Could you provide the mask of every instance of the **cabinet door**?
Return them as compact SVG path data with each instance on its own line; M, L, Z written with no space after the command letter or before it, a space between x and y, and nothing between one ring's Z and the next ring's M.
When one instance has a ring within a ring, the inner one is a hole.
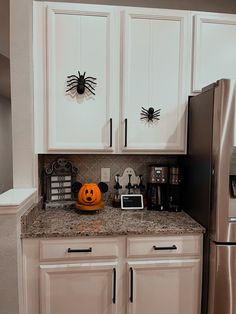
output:
M147 9L127 9L124 14L124 21L123 34L124 38L123 49L123 82L122 133L122 142L121 144L123 151L144 151L170 153L180 153L185 151L186 118L186 107L188 91L190 46L189 35L190 37L189 18L189 13L180 11ZM154 120L142 119L141 111L143 106L147 110L152 107L155 110L160 110L160 120Z
M112 314L116 313L116 263L93 263L85 263L81 264L70 264L48 265L40 265L40 302L41 314L64 314L68 313L73 314L83 314L87 313L98 314Z
M47 38L47 80L48 146L48 150L80 150L88 151L92 150L97 151L112 150L112 132L110 119L114 118L111 110L111 106L114 102L113 87L115 74L114 57L116 49L115 44L117 43L116 36L119 37L115 28L115 22L114 13L112 7L75 4L61 4L57 3L47 5L47 26L46 30ZM92 90L93 86L95 95L85 88L85 93L81 95L77 93L76 88L68 92L65 91L76 84L76 78L72 77L71 85L67 86L68 76L73 75L79 76L78 71L82 74L86 73L84 77L94 77L96 80L90 78L86 85ZM95 81L96 85L91 82Z
M222 78L227 78L236 79L236 62L235 58L236 54L236 15L218 14L208 14L193 14L194 24L194 52L192 80L192 92L198 92L204 87Z
M132 262L128 263L130 280L129 281L129 295L128 314L154 314L158 313L165 314L200 314L200 296L201 292L200 279L200 259L184 260L169 260Z

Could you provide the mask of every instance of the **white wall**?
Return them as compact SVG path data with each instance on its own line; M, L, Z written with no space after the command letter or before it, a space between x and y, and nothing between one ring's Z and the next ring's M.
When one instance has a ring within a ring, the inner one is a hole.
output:
M12 143L11 120L11 108L10 99L0 96L0 194L12 188L13 184L12 179L13 179L12 172Z

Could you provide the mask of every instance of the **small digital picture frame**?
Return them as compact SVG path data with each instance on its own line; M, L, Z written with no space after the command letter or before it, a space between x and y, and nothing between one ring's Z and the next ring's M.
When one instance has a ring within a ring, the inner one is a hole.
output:
M143 203L143 195L139 194L128 194L124 195L125 194L121 195L121 209L134 209L134 210L138 209L142 209L144 208Z

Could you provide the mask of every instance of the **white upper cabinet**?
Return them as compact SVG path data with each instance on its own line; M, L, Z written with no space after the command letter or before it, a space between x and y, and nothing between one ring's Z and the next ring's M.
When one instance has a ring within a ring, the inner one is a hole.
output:
M171 153L181 153L185 152L186 128L186 112L187 96L189 92L189 79L191 47L190 35L191 31L189 20L189 12L185 11L150 9L132 8L124 11L123 20L123 58L122 62L123 66L122 113L121 119L122 131L122 139L121 146L123 151ZM145 111L152 107L156 111L156 117L158 117L158 109L160 113L159 121L147 115L142 115L142 106Z
M197 92L206 86L221 78L229 78L236 79L236 15L212 13L193 13L194 31L193 63L192 80L192 92Z
M223 78L236 79L236 15L175 10L155 9L114 6L48 2L35 1L33 18L34 98L35 153L60 152L83 152L180 154L186 152L186 124L188 95L199 91L205 86ZM78 94L76 88L79 72L87 78L84 94ZM154 119L151 113L154 109Z
M46 132L44 142L49 150L55 150L112 151L112 119L114 119L114 113L111 106L114 102L114 74L116 47L118 33L115 27L114 9L112 7L77 4L47 3L36 3L35 17L36 21L34 34L41 42L34 40L36 71L46 82L44 100L46 104L44 109L47 117ZM79 75L78 70L87 77L84 94L78 94L76 88ZM40 82L35 81L36 103L40 101ZM42 119L42 113L39 113L37 119ZM45 70L43 74L40 64ZM37 146L42 145L42 140ZM66 92L69 88L73 89ZM45 56L43 61L43 52Z
M184 153L186 134L186 105L190 87L190 63L191 47L189 21L190 12L185 11L138 8L64 3L34 2L34 94L35 116L35 153L56 152L103 152L118 153L122 152L147 153ZM85 89L85 94L79 95L76 90L77 78L72 76L67 88L68 75L78 75L79 70L81 75L86 71L86 77L94 77L97 84L93 84L93 79L89 78L87 85L96 95ZM160 120L148 122L140 116L141 108L160 110ZM74 86L70 92L65 91Z

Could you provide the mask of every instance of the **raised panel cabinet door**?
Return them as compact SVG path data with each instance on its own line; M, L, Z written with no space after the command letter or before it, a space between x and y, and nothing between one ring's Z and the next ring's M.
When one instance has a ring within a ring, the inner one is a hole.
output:
M186 138L186 108L188 89L190 46L190 28L188 27L189 17L188 12L170 10L140 9L127 9L123 14L123 57L122 61L123 65L122 113L121 117L122 131L122 141L121 146L123 151L147 151L159 153L181 153L185 152ZM160 110L159 120L146 119L141 115L142 107L146 109L153 108L155 111Z
M56 3L47 5L47 25L46 29L47 45L47 81L48 145L48 150L84 150L107 151L112 150L112 123L113 113L111 109L111 105L114 101L113 87L115 74L115 48L117 32L115 24L116 24L112 7L92 5ZM84 94L78 94L75 88L67 92L66 91L76 84L76 77L66 78L71 75L79 76L78 70L82 76L84 74L88 78L87 85L94 95L86 88ZM67 81L71 80L67 86ZM90 77L97 78L94 80Z
M201 277L200 276L200 259L173 260L169 260L130 262L128 263L129 281L129 289L128 314L155 314L159 313L164 314L200 314Z
M116 314L117 310L116 288L116 263L83 263L79 264L69 264L47 265L40 265L40 302L41 314L90 314Z
M236 54L236 15L224 14L209 14L193 13L194 31L193 63L192 78L192 92L198 92L204 87L218 80L223 78L236 79L236 62L235 58Z

